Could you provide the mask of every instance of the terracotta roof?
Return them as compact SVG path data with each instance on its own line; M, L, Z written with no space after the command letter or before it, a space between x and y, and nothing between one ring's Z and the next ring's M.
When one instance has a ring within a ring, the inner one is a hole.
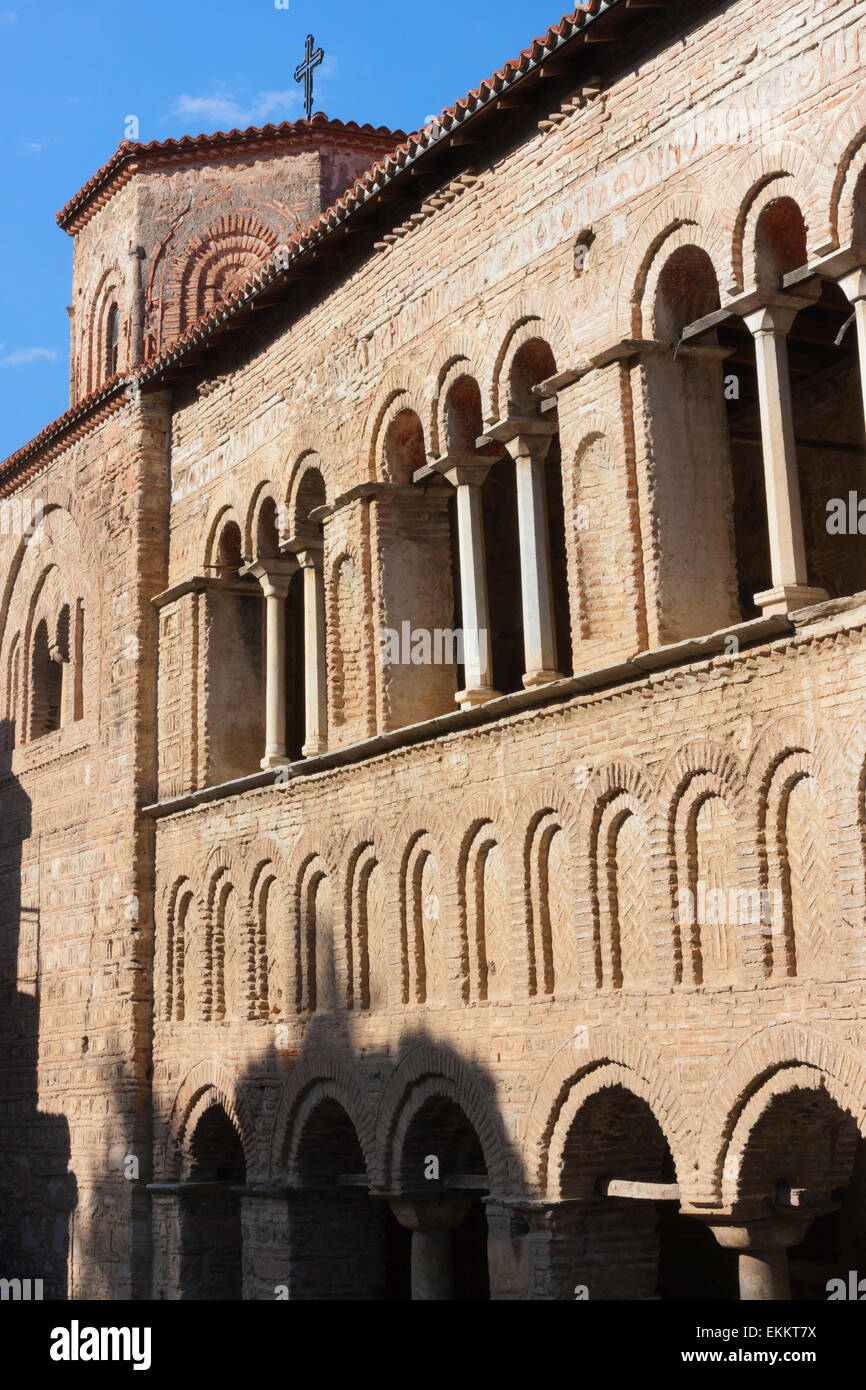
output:
M583 0L579 6L488 79L416 133L411 134L383 160L374 164L348 191L310 225L287 243L289 267L304 255L407 168L481 110L494 102L503 92L537 68L602 14L620 5L621 0ZM273 284L278 284L286 269L285 250L266 261L256 274L127 379L142 382L152 380ZM110 384L76 405L0 465L0 479L88 413L118 387ZM195 137L214 140L248 136L250 132L232 132L227 136ZM77 196L82 197L111 167L112 161ZM117 160L126 149L150 148L122 145L113 159ZM371 127L356 127L358 131L380 134ZM183 140L163 143L173 148L182 146ZM57 217L67 216L70 205Z
M39 461L39 456L53 444L62 440L62 446L66 447L89 428L102 414L101 407L111 405L114 401L118 407L122 402L124 390L134 382L134 376L118 376L113 377L97 390L82 398L72 407L48 425L35 437L6 459L0 466L0 487L4 476L31 457ZM82 426L77 431L76 425Z
M361 136L380 145L387 141L394 146L406 138L405 132L331 119L318 112L311 119L232 130L146 143L123 141L107 162L82 187L55 216L58 223L63 229L102 192L102 203L143 166L168 162L175 163L194 155L217 155L229 148L233 154L280 143L330 135L334 137Z
M392 153L365 172L346 193L307 227L287 242L289 265L318 244L328 233L346 222L353 212L377 194L399 174L451 134L473 115L494 101L517 81L533 70L596 17L619 4L621 0L585 0L572 14L566 16L485 82L420 130L408 136ZM285 247L270 258L258 271L140 369L142 380L150 379L182 355L184 351L201 342L235 312L280 279L286 268Z

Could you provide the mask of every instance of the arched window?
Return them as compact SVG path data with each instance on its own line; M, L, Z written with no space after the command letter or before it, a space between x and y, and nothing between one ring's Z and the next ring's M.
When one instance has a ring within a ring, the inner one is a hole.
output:
M109 309L106 321L106 377L110 379L117 373L118 367L119 337L119 310L117 304L112 304Z
M36 628L32 652L32 693L30 731L31 740L60 729L62 702L62 673L61 658L56 646L52 649L46 622L43 618Z

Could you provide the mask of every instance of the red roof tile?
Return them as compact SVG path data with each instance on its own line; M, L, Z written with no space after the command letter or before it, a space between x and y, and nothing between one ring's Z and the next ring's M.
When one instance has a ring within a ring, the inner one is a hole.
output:
M123 141L108 162L97 171L55 216L60 227L66 228L75 215L84 209L100 188L114 191L118 175L126 171L126 178L147 164L168 161L175 162L194 154L219 155L229 146L236 152L252 147L328 134L332 136L361 136L380 144L386 141L395 145L406 138L405 132L331 119L318 112L310 121L302 120L209 134L202 134L146 143Z
M346 221L353 212L411 164L514 83L535 68L597 16L619 4L621 0L583 0L576 9L475 89L417 132L406 137L385 159L374 164L339 200L287 243L290 263L315 246L330 230ZM128 379L151 380L196 344L201 342L241 307L279 279L284 267L276 268L276 256L267 261L252 278L228 296ZM122 144L111 161L91 180L57 217L67 221L77 200L89 197L99 182L110 175L115 162L144 152L165 149L181 151L202 141L226 141L252 139L261 134L257 127L249 131L194 137L142 146ZM117 388L112 383L76 405L0 465L0 478L94 409ZM374 135L388 134L384 128L358 127L351 123L342 128ZM311 124L341 125L317 114ZM308 125L299 122L271 128L277 132Z

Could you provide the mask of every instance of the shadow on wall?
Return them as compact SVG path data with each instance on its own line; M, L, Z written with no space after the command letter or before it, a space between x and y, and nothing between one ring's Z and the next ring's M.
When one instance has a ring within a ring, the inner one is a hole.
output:
M7 1288L7 1297L26 1296L39 1297L40 1289L33 1281L42 1280L41 1296L46 1299L66 1299L70 1240L70 1214L76 1205L77 1183L69 1169L70 1137L66 1117L39 1112L39 1026L41 977L38 855L29 863L26 850L31 839L31 801L17 780L4 768L0 782L0 1097L0 1279L22 1281L21 1289ZM9 721L0 721L0 747L11 747Z
M354 1044L351 1014L318 1012L287 1041L278 1024L266 1053L241 1077L233 1099L206 1085L190 1100L178 1150L168 1157L168 1178L181 1179L182 1188L155 1196L156 1288L164 1297L186 1299L331 1300L490 1299L491 1277L500 1291L520 1277L521 1252L512 1248L512 1219L497 1198L524 1190L519 1157L507 1141L491 1076L420 1031L404 1034L397 1046L374 1049ZM491 1268L502 1253L513 1270Z

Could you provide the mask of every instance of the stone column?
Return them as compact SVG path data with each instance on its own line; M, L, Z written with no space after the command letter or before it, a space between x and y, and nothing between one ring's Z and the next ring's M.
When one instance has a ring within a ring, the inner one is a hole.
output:
M866 417L866 267L861 266L840 277L838 281L841 288L854 307L858 341L861 387L864 405L864 417Z
M390 1199L390 1206L399 1223L412 1231L411 1267L412 1301L446 1301L454 1299L455 1294L452 1231L465 1219L471 1200L471 1194L453 1195L415 1199L399 1197Z
M280 1185L259 1184L239 1187L237 1191L240 1199L243 1247L243 1295L245 1301L281 1301L291 1297L290 1190Z
M286 601L291 577L297 567L296 560L263 560L246 567L242 572L252 574L260 583L266 603L266 749L260 766L266 770L287 764L286 673Z
M755 602L766 615L788 612L827 599L826 590L809 587L803 528L787 347L787 335L799 310L811 301L786 298L743 315L755 341L763 454L773 588L755 596Z
M497 697L500 693L493 687L492 652L481 488L493 461L468 455L441 459L438 469L457 490L457 509L464 655L465 689L456 693L455 699L462 709L470 709Z
M183 1226L182 1183L159 1183L147 1185L152 1204L153 1278L153 1297L158 1300L179 1301L182 1295Z
M545 479L545 463L553 435L557 432L557 425L549 420L505 421L498 434L515 463L518 513L525 661L524 686L529 689L563 678L557 667L556 638Z
M327 679L325 599L323 557L324 544L321 538L298 535L283 543L281 549L294 555L303 572L305 729L305 741L301 751L304 757L314 757L327 751Z
M785 1218L771 1217L736 1223L711 1224L710 1227L719 1244L738 1253L740 1297L742 1301L790 1300L787 1249L800 1243L812 1218L810 1215Z

